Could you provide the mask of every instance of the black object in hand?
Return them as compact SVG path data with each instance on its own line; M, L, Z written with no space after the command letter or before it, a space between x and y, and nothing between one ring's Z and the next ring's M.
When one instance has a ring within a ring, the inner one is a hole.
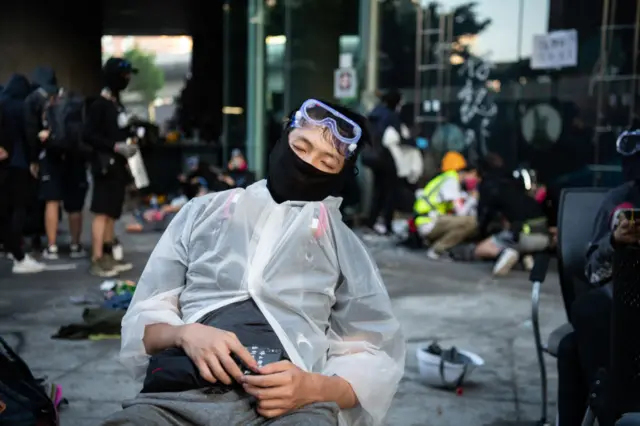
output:
M278 349L268 348L256 346L250 346L246 348L255 360L256 360L258 367L263 367L269 364L281 361L283 358L283 349ZM254 374L254 372L252 371L241 362L239 364L243 370L243 374L248 375Z

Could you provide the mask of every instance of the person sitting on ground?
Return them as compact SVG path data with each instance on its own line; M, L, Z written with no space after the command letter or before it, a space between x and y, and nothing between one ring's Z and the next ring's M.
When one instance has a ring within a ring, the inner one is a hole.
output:
M208 163L202 160L197 156L193 156L186 159L188 173L179 175L178 178L181 184L183 193L190 199L196 196L200 190L200 186L201 178L205 180L207 184L207 188L213 192L222 191L229 189L235 186L235 182L231 179L222 175L219 169L215 168Z
M477 201L465 191L467 181L473 186L477 181L478 177L476 171L468 166L466 160L460 153L451 151L444 156L441 163L442 173L430 181L417 197L414 206L415 217L414 222L420 237L428 241L431 245L427 253L428 258L437 259L447 254L448 250L470 238L477 231L477 223L474 211Z
M622 210L640 208L640 132L624 132L618 139L616 149L622 157L622 170L625 183L608 191L598 210L592 232L592 237L586 255L586 278L592 289L585 293L577 294L571 308L571 321L574 331L563 338L559 345L558 354L558 411L560 424L580 424L585 411L590 388L596 379L599 369L609 367L611 330L610 321L612 310L612 267L614 250L619 247L637 244L640 240L640 223L630 221L621 213ZM612 424L605 419L601 419L599 414L599 424ZM604 413L605 418L611 414Z
M310 99L291 115L278 142L269 155L268 177L244 189L239 188L192 199L174 218L151 255L122 324L121 361L139 377L146 376L143 390L136 398L123 404L124 410L114 414L102 425L152 424L157 426L177 424L209 425L214 417L224 424L263 425L332 424L381 425L404 371L405 343L379 271L361 240L342 222L339 212L340 199L331 195L339 193L346 174L354 173L358 154L368 140L364 117L343 107Z
M184 194L173 199L169 204L163 205L158 208L150 208L143 211L137 211L134 215L134 223L129 223L126 227L126 231L130 233L155 232L163 232L171 221L181 209L189 200ZM206 181L202 178L200 178L199 192L195 196L202 196L209 193Z
M255 175L250 171L249 171L247 162L242 152L238 149L233 149L231 156L231 160L229 161L227 170L220 176L220 179L231 187L239 187L244 188L255 182Z
M479 198L478 215L479 230L487 235L487 230L492 219L498 217L502 225L502 229L475 245L473 255L475 259L488 260L496 260L492 273L497 276L504 276L516 265L522 256L542 251L548 248L549 244L548 224L541 205L536 201L519 180L515 179L504 167L502 158L495 154L488 154L485 160L482 175L482 179L479 185Z

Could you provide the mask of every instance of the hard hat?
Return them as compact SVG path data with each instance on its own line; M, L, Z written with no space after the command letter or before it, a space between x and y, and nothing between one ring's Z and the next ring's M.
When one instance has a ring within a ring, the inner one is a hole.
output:
M452 171L459 171L464 169L467 167L467 163L463 155L458 152L454 151L450 151L446 153L441 162L441 169L443 172Z
M458 350L454 347L447 349L442 349L437 342L432 342L431 344L421 345L417 348L416 353L420 375L423 382L431 386L449 388L456 388L460 387L476 368L484 365L484 360L478 355L469 351L462 350Z

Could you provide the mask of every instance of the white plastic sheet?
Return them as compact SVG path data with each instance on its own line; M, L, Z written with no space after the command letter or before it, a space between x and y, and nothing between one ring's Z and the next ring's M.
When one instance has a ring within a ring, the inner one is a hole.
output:
M338 209L341 199L330 197L322 202L275 204L267 190L265 181L261 181L244 190L238 189L196 198L186 205L173 220L154 250L140 279L130 307L123 320L121 360L138 378L144 374L148 360L142 341L146 324L162 323L177 325L194 322L210 311L252 297L277 334L291 359L300 369L342 377L350 383L358 397L361 406L341 412L341 424L364 425L381 425L404 371L405 345L398 321L394 317L388 295L376 265L360 240L343 223Z

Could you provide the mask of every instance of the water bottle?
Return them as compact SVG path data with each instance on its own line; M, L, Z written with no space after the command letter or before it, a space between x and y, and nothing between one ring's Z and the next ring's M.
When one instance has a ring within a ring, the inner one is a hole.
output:
M153 195L150 202L150 205L152 209L158 209L159 207L158 199L156 195Z

